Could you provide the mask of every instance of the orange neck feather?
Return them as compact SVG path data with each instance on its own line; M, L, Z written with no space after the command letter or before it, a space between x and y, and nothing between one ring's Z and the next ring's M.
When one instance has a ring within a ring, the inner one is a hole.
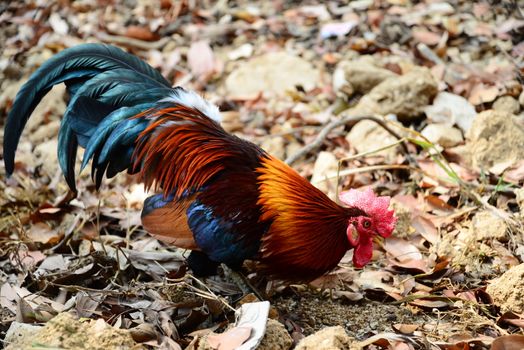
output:
M268 232L262 239L261 252L261 267L267 274L288 280L308 280L319 276L335 268L347 250L351 248L346 233L349 217L359 215L358 209L344 208L338 205L291 168L276 158L268 157L262 159L262 167L256 170L261 174L258 178L259 182L260 195L258 203L263 207L261 221L274 220Z

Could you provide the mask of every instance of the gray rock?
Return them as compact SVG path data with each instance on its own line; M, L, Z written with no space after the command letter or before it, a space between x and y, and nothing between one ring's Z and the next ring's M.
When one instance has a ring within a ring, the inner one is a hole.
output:
M225 83L225 87L230 99L235 99L252 98L256 97L259 93L279 95L283 94L290 89L294 89L296 85L301 85L307 90L314 88L320 80L320 76L319 71L312 66L309 62L299 57L283 52L273 52L261 56L255 57L243 63L228 76Z
M511 164L524 159L524 125L517 117L509 113L492 110L488 110L478 114L466 136L470 164L475 168L488 170L496 164L505 163Z
M397 77L397 75L391 71L380 67L372 63L368 60L358 59L359 60L341 62L337 68L337 73L334 74L334 86L335 90L358 92L363 94L367 93L376 86L385 80L389 78ZM350 85L351 89L343 88L344 84ZM340 75L340 78L335 78Z
M373 88L370 92L361 99L356 107L361 112L376 113L381 115L394 114L402 121L408 121L421 115L424 111L424 109L433 99L437 95L438 89L437 83L427 68L416 67L406 74L401 76L389 78Z
M421 132L427 139L433 143L441 145L443 147L447 148L456 146L460 144L464 141L462 134L460 130L454 127L443 124L429 124Z
M350 350L358 348L355 339L347 335L347 334L343 327L339 326L325 328L301 340L295 349L296 350L327 350L346 349Z
M510 113L511 114L518 114L520 110L520 105L518 101L514 98L510 96L501 96L494 102L492 108L497 111Z

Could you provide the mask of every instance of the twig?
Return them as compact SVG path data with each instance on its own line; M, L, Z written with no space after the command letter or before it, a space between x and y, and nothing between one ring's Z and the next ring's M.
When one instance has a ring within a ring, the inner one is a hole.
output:
M127 292L122 291L106 290L97 289L75 285L69 285L61 284L53 282L48 282L49 285L56 287L62 288L68 291L76 292L81 291L99 293L103 294L122 295L126 293Z
M341 119L330 122L321 130L313 142L305 146L294 154L288 157L285 161L288 165L291 165L299 159L315 149L321 146L331 131L337 127L350 124L353 125L362 120L370 120L375 122L396 138L400 140L403 138L399 135L388 126L386 121L382 118L368 115L366 116L356 116L348 115ZM405 143L401 143L403 148L410 161L412 161Z
M426 175L424 171L418 168L407 165L397 164L391 165L386 164L380 165L367 166L356 168L346 169L331 175L326 176L314 183L321 183L329 180L359 173L369 172L377 170L402 169L416 171L422 173Z
M257 298L262 301L266 299L258 289L253 286L247 278L243 274L232 269L225 264L221 264L225 275L233 281L241 290L245 294L254 293Z
M170 37L164 37L156 41L151 42L128 37L127 36L113 35L108 34L104 32L98 32L96 35L97 38L102 41L116 44L127 47L134 47L145 51L154 50L159 50L163 48L171 39Z
M206 298L212 300L216 300L222 303L232 311L236 311L236 309L231 306L225 299L218 296L214 293L211 290L206 284L194 276L190 274L186 274L186 276L187 276L194 280L206 289L205 291L199 289L187 282L184 282L186 286L190 288L196 294L204 298Z

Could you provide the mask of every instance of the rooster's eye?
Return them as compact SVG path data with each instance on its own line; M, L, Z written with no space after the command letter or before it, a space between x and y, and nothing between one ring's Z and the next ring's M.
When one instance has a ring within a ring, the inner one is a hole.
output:
M364 229L365 228L369 228L371 225L370 221L367 221L367 220L363 222Z

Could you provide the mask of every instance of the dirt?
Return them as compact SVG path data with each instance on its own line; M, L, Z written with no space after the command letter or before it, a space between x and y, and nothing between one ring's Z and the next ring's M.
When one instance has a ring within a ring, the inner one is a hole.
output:
M383 302L366 300L358 303L350 303L331 299L321 296L308 293L301 293L300 295L285 297L279 297L273 300L282 317L288 318L304 329L304 335L309 335L324 328L339 325L345 329L349 336L358 339L364 339L370 335L381 332L388 332L392 331L391 325L397 323L421 324L428 320L428 316L420 314L414 314L404 307L388 304Z

